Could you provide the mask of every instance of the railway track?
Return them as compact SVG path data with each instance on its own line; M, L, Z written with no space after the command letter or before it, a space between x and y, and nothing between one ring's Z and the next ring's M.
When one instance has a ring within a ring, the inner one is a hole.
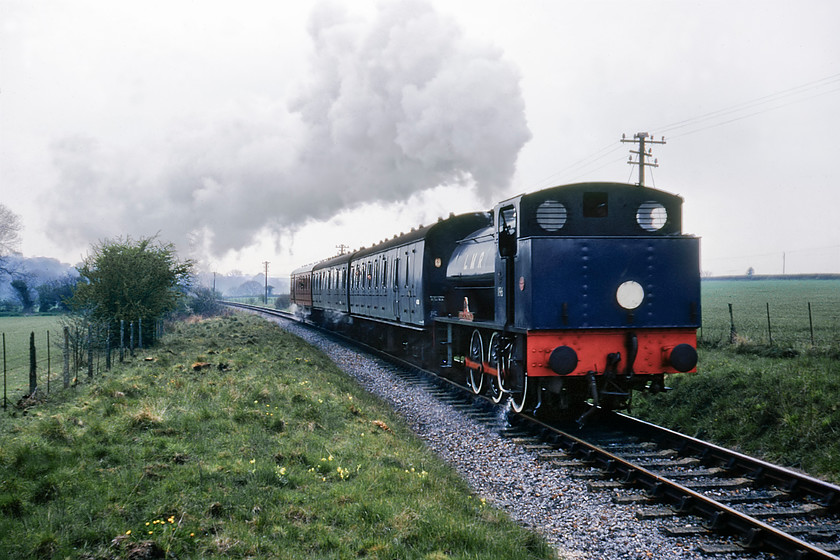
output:
M666 535L698 540L698 549L709 554L731 553L748 554L770 553L782 558L840 560L840 487L622 414L605 413L582 429L577 426L546 421L526 415L510 415L507 423L489 400L461 391L467 387L448 380L406 373L408 383L418 385L531 451L537 452L540 459L558 467L570 469L580 478L586 478L591 491L614 493L614 502L635 507L639 519L659 519ZM295 320L292 314L242 304L234 306ZM400 361L401 365L416 371L416 365Z
M568 460L582 461L592 469L591 489L616 491L615 501L639 505L637 517L655 517L671 521L665 532L672 536L707 535L717 533L733 537L732 544L707 546L704 551L711 553L756 551L771 552L785 558L806 559L837 559L840 545L840 487L766 462L617 413L607 413L592 427L573 433L570 429L544 423L529 417L524 420L531 430L540 429L540 440L549 446L542 457L561 465L569 466Z

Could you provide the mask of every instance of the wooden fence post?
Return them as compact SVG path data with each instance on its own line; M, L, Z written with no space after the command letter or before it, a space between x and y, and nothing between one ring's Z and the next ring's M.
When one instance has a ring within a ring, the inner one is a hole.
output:
M737 337L737 333L735 328L733 311L733 307L732 303L729 303L728 306L730 318L730 344L734 344Z
M37 368L35 342L35 334L33 330L30 335L30 364L29 387L29 392L30 396L34 394L37 388L37 375L36 370Z
M92 324L88 323L87 343L88 345L88 379L93 379L93 349L92 328Z
M125 338L124 337L124 320L120 319L120 342L119 344L120 348L119 359L121 363L124 361L125 344L124 343Z
M48 329L46 333L47 349L47 394L49 394L50 390L51 364L51 360L50 337L50 332Z
M105 343L106 349L106 371L110 371L111 367L111 351L110 328L110 321L107 326L106 335L106 339Z
M138 346L141 351L143 348L143 333L142 322L142 318L139 318L138 321L139 326L138 327L138 337L139 339Z
M769 302L766 302L767 319L768 335L768 336L769 343L772 347L773 343L771 325L770 313Z
M6 348L5 333L3 333L2 336L3 363L3 389L4 387L3 396L3 405L4 411L7 407L7 375L6 352Z
M69 356L70 352L69 335L69 327L64 326L63 330L64 338L64 349L63 354L64 360L63 379L64 389L68 388L70 384L70 377Z

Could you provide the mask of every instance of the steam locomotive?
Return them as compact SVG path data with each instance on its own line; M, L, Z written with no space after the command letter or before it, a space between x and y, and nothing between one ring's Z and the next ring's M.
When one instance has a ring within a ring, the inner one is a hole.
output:
M485 393L497 403L508 397L514 411L547 411L572 416L581 415L590 402L597 408L628 408L634 390L662 391L665 373L690 372L697 366L696 331L700 324L699 238L681 232L682 198L648 187L617 183L593 182L553 187L503 200L490 211L452 216L373 246L297 269L291 274L291 300L298 312L310 320L463 381L476 393Z

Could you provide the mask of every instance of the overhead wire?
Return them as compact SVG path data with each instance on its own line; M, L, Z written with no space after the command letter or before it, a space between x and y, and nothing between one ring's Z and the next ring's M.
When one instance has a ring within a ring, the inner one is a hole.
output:
M535 182L535 187L537 188L544 185L556 177L572 171L579 168L585 168L610 155L620 148L620 142L614 141L591 154L582 158L571 164L554 172L540 180ZM588 174L604 166L595 169L586 171ZM612 161L605 165L613 163Z
M723 126L744 119L835 92L840 91L840 87L817 92L811 95L801 96L803 94L830 86L840 82L840 73L839 73L766 95L742 102L691 118L679 121L660 127L654 128L660 133L666 133L728 116L776 102L784 101L778 104L722 121L671 136L672 138L684 136L719 126Z
M840 83L840 72L825 77L716 110L694 117L651 129L662 134L704 123L776 102L782 101L781 103L722 121L709 124L670 136L671 139L693 134L717 127L726 125L790 105L803 102L818 97L840 91L840 87L821 91L802 97L804 94ZM598 150L555 172L536 182L533 188L540 188L556 177L579 170L580 172L566 180L571 181L623 160L625 158L611 160L595 168L589 167L621 148L621 141L610 143ZM628 181L633 176L632 168Z

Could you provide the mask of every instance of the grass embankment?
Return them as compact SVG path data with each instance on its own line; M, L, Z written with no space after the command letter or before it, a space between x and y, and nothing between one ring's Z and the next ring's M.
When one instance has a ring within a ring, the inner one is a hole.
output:
M386 406L357 387L324 356L270 324L255 318L232 317L181 326L155 349L87 385L53 395L52 400L0 421L0 558L243 558L551 558L555 555L544 542L471 494L464 482L425 447Z
M764 457L769 461L801 469L825 480L840 482L840 362L824 352L803 353L793 357L781 358L761 356L760 348L753 345L736 345L711 349L701 348L697 373L674 375L667 382L674 389L668 393L634 399L634 415L668 426L679 431L741 450L747 454ZM773 347L766 349L771 356Z

